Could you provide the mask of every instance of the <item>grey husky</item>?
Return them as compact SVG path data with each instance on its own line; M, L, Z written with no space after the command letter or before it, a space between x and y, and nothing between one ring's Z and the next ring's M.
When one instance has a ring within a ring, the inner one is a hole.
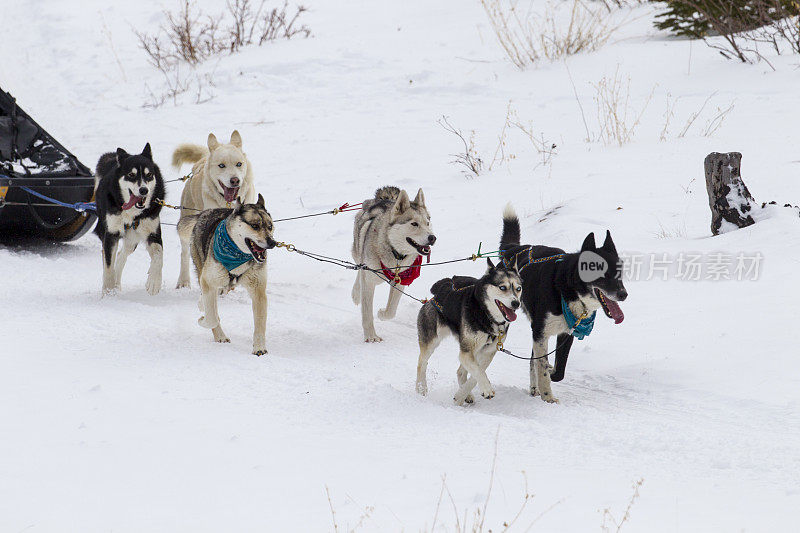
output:
M178 223L178 231L182 239L190 243L191 254L201 289L200 309L203 315L198 321L201 327L211 328L215 342L231 342L221 328L216 299L221 290L231 289L240 283L244 285L251 297L254 319L253 354L260 355L267 353L265 336L267 312L266 286L267 282L266 251L276 246L273 236L273 221L266 209L263 197L259 194L256 204L242 204L236 199L233 208L221 208L205 210L198 215L183 216Z
M436 237L432 232L431 224L422 189L420 189L412 202L406 192L390 185L377 190L373 199L365 200L355 218L352 254L355 261L381 273L359 269L352 291L353 302L361 307L363 333L365 342L378 342L382 340L375 332L373 313L374 288L386 280L394 280L386 307L378 311L378 317L383 320L394 319L402 291L418 276L424 255L429 258Z
M495 393L486 374L486 369L492 361L510 325L517 317L515 310L520 307L522 284L515 266L507 266L503 263L495 265L487 258L488 268L484 276L479 279L463 276L456 276L438 281L430 288L433 296L419 311L417 323L420 352L417 370L416 390L423 395L427 395L427 384L426 375L428 360L443 338L450 334L457 337L459 345L459 366L457 372L459 388L454 398L458 405L474 402L472 390L477 384L484 398L493 398Z

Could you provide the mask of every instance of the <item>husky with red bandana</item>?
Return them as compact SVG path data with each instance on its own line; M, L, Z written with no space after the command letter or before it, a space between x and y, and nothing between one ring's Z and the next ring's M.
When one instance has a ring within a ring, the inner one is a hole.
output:
M140 242L146 241L151 261L145 290L153 296L159 292L162 282L163 249L160 225L161 203L165 196L164 183L159 169L153 160L149 142L140 154L129 154L121 148L101 156L96 167L95 192L98 220L94 231L102 241L104 267L102 289L104 296L120 289L122 272L128 256L132 253ZM122 249L117 253L118 244L122 240Z
M382 340L375 331L373 313L374 288L387 280L392 281L394 288L390 289L386 307L378 311L378 318L385 321L394 318L402 292L419 276L423 259L429 259L436 237L433 233L423 192L421 188L412 202L407 192L396 187L388 186L377 190L373 199L365 200L355 218L352 255L356 263L363 264L375 271L359 270L352 291L353 302L361 307L363 333L365 342L378 342Z

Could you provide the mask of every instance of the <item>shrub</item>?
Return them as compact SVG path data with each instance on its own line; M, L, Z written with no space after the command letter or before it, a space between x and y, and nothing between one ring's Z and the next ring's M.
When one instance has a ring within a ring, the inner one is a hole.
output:
M293 12L288 9L288 0L280 7L265 10L265 0L256 7L252 0L228 0L227 8L230 21L223 15L213 16L203 13L192 0L182 0L179 12L164 11L166 23L161 25L155 35L135 31L142 49L146 52L151 63L160 70L171 69L181 60L194 66L213 56L223 53L235 53L243 47L255 44L260 46L267 42L279 39L290 39L298 35L309 37L311 32L308 27L297 21L308 9L298 5Z
M758 44L766 44L774 48L779 55L782 51L782 45L787 45L793 53L800 53L800 21L796 17L800 12L800 0L665 0L666 10L656 16L655 27L694 39L704 39L708 45L718 50L725 58L736 58L743 62L752 62L763 57L759 51ZM709 42L707 37L722 36L722 41Z
M798 14L800 6L797 0L666 0L667 9L656 16L656 27L663 30L669 30L675 34L697 39L712 35L723 35L729 33L737 33L755 29L778 20Z
M585 51L596 51L606 44L618 26L613 24L608 14L601 8L590 8L580 0L574 0L569 4L562 4L569 7L568 24L564 24L567 18L559 13L561 4L548 4L546 12L540 15L530 10L522 10L515 0L481 0L492 28L499 43L512 63L521 70L535 64L544 58L552 61Z

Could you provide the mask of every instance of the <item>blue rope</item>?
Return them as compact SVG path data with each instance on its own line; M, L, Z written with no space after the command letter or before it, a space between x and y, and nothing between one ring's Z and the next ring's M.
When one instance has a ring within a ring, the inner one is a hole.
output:
M73 209L80 212L88 211L97 211L96 202L86 202L66 203L49 197L35 191L27 187L21 186L19 188L41 199L60 206Z

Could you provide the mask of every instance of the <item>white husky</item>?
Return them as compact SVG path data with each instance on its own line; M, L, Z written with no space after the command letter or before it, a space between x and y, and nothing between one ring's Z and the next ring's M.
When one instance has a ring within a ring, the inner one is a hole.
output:
M227 145L220 143L212 132L208 135L207 148L199 145L183 144L177 147L173 154L172 165L178 167L187 162L194 163L190 179L184 188L181 198L181 212L180 219L206 209L230 207L236 199L245 204L253 203L256 197L255 193L253 171L251 165L242 149L242 139L238 131L234 130ZM190 249L189 242L181 236L181 268L177 288L190 287Z

